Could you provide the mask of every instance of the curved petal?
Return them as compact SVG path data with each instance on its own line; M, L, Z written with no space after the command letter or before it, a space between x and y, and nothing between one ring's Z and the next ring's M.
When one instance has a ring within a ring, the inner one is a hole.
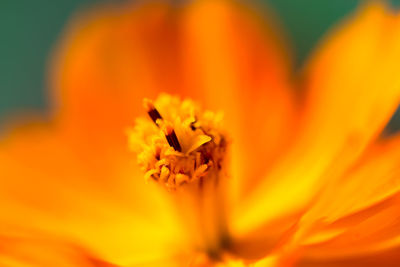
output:
M256 187L266 170L272 166L276 157L283 153L290 140L289 136L293 133L289 127L294 127L293 118L294 105L290 76L290 63L282 45L279 34L273 30L274 25L271 21L263 24L258 13L251 8L247 8L233 1L217 0L219 1L199 1L189 7L185 17L184 42L184 49L186 64L186 83L188 88L192 88L195 94L200 94L197 98L204 99L208 107L223 111L227 129L232 138L232 185L231 192L238 193L240 203L241 197ZM231 222L235 222L243 214L239 211L231 217ZM237 205L233 203L232 209L236 209ZM231 231L236 232L235 226Z
M50 67L50 76L53 93L62 114L74 120L81 119L88 123L106 126L112 125L112 119L117 123L121 120L131 120L142 110L142 101L144 97L155 97L157 92L179 92L180 85L177 80L180 70L178 54L179 52L178 21L181 10L165 1L150 1L146 3L132 3L105 5L81 13L73 19L56 48Z
M280 218L275 221L270 221L248 233L242 236L238 235L234 237L230 245L231 253L235 254L235 256L250 262L257 262L262 266L259 260L264 258L264 261L270 263L275 256L273 256L274 252L283 245L287 243L295 232L299 215L295 213L295 215Z
M50 66L50 81L51 93L56 106L56 114L60 124L76 143L75 145L86 148L90 151L108 151L111 155L118 149L125 152L127 147L127 138L125 132L127 128L131 127L136 116L145 114L142 103L144 97L154 98L159 92L179 93L181 86L179 82L180 72L179 55L178 21L180 9L168 4L168 1L150 1L141 3L125 3L102 5L77 15L69 25L55 50Z
M194 4L188 7L183 20L183 43L184 73L183 77L185 86L190 89L197 99L202 99L206 104L208 108L224 111L224 120L228 133L232 139L232 175L241 179L236 189L245 192L254 187L278 154L282 152L287 144L291 133L293 105L293 94L290 82L290 60L280 35L276 30L276 23L270 18L264 18L252 7L243 5L238 1L214 0L194 1Z
M329 250L342 256L347 253L354 253L366 250L372 250L382 247L398 245L394 240L399 236L400 222L398 202L390 200L400 193L400 182L399 178L400 170L400 155L399 151L400 141L400 136L396 136L388 140L384 140L368 149L366 154L342 177L329 182L315 200L315 204L306 212L298 226L298 230L294 240L293 247L304 245L311 251L320 256L329 254ZM357 244L352 240L356 236Z
M90 168L80 154L81 149L70 145L70 141L59 128L50 126L33 126L21 128L0 141L0 163L1 169L0 186L0 224L16 227L24 227L36 229L67 240L72 240L81 246L89 249L104 259L117 264L127 264L163 257L178 248L182 248L183 237L178 223L174 217L174 211L165 195L150 184L145 186L142 176L137 168L131 166L129 156L121 154L114 154L115 161L100 165L96 168Z
M305 108L299 134L292 149L280 163L269 174L266 181L249 200L250 203L267 203L247 210L247 214L242 220L250 221L255 225L270 217L278 216L283 213L304 208L313 198L320 187L328 180L341 175L352 162L357 159L369 143L377 137L397 107L400 99L400 76L396 73L400 66L400 17L389 12L379 3L374 1L360 10L331 35L320 47L312 58L306 69L303 83L305 98L304 102Z
M307 259L335 259L358 257L380 252L397 247L400 245L400 210L399 199L400 193L385 201L366 210L336 221L327 226L322 230L329 230L338 232L333 238L324 241L314 240L308 240L309 244L305 245L303 252L303 257Z
M366 153L342 176L328 182L316 199L316 203L311 207L303 217L303 221L317 221L322 220L327 223L334 221L374 205L395 194L400 192L400 136L398 135L387 140L381 141L367 149Z
M375 205L364 210L342 218L334 222L327 224L320 221L314 223L313 230L319 233L308 238L302 238L302 245L298 242L288 242L276 251L278 266L326 266L335 266L335 263L354 264L348 266L365 266L360 263L365 263L367 258L374 262L379 259L383 259L383 255L388 256L387 263L392 264L398 263L399 258L394 256L390 251L397 251L400 243L400 226L399 207L400 193L380 203ZM357 265L357 260L360 260L359 265Z

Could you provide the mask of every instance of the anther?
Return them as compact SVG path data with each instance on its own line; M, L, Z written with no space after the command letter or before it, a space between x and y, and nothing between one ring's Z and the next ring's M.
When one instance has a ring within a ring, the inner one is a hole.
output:
M190 123L190 127L194 132L196 129L195 125L196 121Z
M158 119L162 120L162 118L160 114L156 108L155 107L151 100L147 99L144 99L143 103L145 108L146 109L148 114L154 123L158 126L157 121Z
M177 151L181 152L182 151L181 146L178 140L175 132L172 126L168 124L167 123L164 127L164 133L166 137L168 144L172 147Z

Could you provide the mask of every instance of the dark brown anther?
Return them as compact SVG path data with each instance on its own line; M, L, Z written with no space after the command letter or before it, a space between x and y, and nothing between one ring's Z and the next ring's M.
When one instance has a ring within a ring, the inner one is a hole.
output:
M181 152L182 151L181 147L174 130L171 126L166 126L164 130L165 134L168 144L172 147L177 151Z
M197 118L195 117L193 122L190 123L190 126L191 130L195 131L197 128L195 125L197 122Z
M196 129L195 125L194 127L195 122L192 122L190 125L191 130L195 131Z
M148 111L148 114L153 121L155 124L157 120L158 119L162 119L161 115L160 114L156 109L151 109L153 110Z
M158 126L157 124L157 120L159 119L162 120L162 118L160 114L156 108L155 107L151 100L145 99L144 101L144 105L146 109L148 114L154 123Z

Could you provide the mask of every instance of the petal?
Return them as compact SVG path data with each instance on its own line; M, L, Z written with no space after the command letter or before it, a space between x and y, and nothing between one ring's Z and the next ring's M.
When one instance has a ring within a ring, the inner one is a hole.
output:
M61 130L54 126L36 126L24 127L3 138L0 143L0 163L1 169L0 186L0 222L14 227L25 227L41 230L61 239L73 240L80 245L93 251L103 259L116 264L128 264L160 258L183 246L182 235L172 207L164 194L151 186L144 183L143 175L131 165L125 155L114 154L115 162L99 165L96 169L86 165L80 154L79 148L70 145L70 141Z
M381 132L397 108L400 98L400 79L396 72L400 64L400 17L392 14L378 1L363 6L356 15L335 32L320 47L310 61L306 69L303 86L306 90L304 124L304 129L300 134L301 151L306 151L301 162L306 168L310 166L314 168L327 179L341 174L364 150ZM325 182L320 176L309 176L313 178ZM310 179L310 184L316 182Z
M302 239L303 244L287 242L275 252L279 264L276 266L321 266L333 266L338 263L342 263L346 266L365 266L360 263L367 263L369 258L373 263L379 259L383 259L383 255L388 256L387 263L392 265L400 259L394 256L393 252L397 251L400 243L400 226L399 207L400 193L380 203L369 208L351 215L342 218L329 224L314 224L314 230L320 230L319 234L312 237L307 240ZM360 260L359 265L357 265L357 260ZM356 265L348 265L351 263Z
M1 266L20 267L36 266L47 267L57 266L62 267L72 267L76 266L83 267L116 267L116 265L112 265L98 259L86 251L72 244L46 238L34 236L32 236L25 238L19 236L9 235L4 236L2 234L0 237L1 244L0 249L0 262Z
M387 140L382 141L368 148L365 154L342 176L332 180L325 186L323 191L318 196L317 201L309 211L303 216L303 221L317 221L322 220L328 223L334 221L378 203L395 194L400 192L400 134Z
M81 13L72 20L55 50L50 67L50 82L53 98L56 105L56 113L60 116L60 121L71 135L76 135L83 146L105 147L109 149L116 143L126 150L126 141L125 130L133 124L134 119L137 115L146 113L142 107L142 101L144 97L154 98L161 91L179 93L181 85L178 81L180 68L177 56L179 50L177 34L177 16L180 12L165 1L152 1L139 4L130 2L122 4L103 5L86 12Z
M230 245L231 252L237 257L251 262L260 260L266 257L265 262L270 262L272 254L280 247L288 242L297 228L296 227L296 223L300 215L296 214L294 215L280 218L274 221L270 221L248 233L244 235L239 235L236 233Z
M305 246L303 253L303 257L307 259L332 259L351 258L359 256L363 256L384 251L390 249L398 247L400 243L400 201L400 193L391 198L366 210L338 220L326 227L328 228L340 230L340 233L333 238L323 242L311 243Z
M400 66L400 17L387 13L382 5L374 1L356 13L356 15L348 20L323 43L311 59L305 71L303 86L305 91L304 110L301 126L293 147L268 175L264 184L259 186L246 207L251 207L251 203L265 203L265 205L255 205L247 211L247 215L241 219L256 225L269 218L279 216L283 213L304 209L325 182L341 175L351 163L358 158L368 144L378 136L398 105L400 96L400 76L396 74Z
M297 266L304 267L314 267L321 266L332 267L336 266L345 267L383 266L392 267L398 266L400 262L400 247L381 252L368 254L368 255L357 256L349 258L320 260L316 259L310 259L301 261Z
M273 162L274 158L283 151L292 131L288 130L292 124L293 96L291 91L290 76L289 72L291 63L280 35L275 29L277 25L272 19L262 17L255 8L243 5L238 1L216 0L194 1L193 5L189 6L183 19L183 42L184 72L183 79L186 88L190 88L195 98L203 100L208 108L224 111L224 120L227 131L232 139L232 175L241 179L236 189L246 192L250 187L255 187L260 177Z
M67 236L72 236L113 262L124 264L138 264L167 256L177 246L169 244L180 239L179 223L174 220L174 212L161 192L143 183L143 174L135 167L134 155L129 153L125 131L142 109L142 98L155 96L158 89L169 92L179 92L179 85L175 80L178 67L176 63L177 41L175 8L163 2L136 4L106 5L78 15L68 27L54 54L50 69L52 92L56 105L56 126L61 136L59 141L53 128L41 139L35 141L41 146L34 149L39 158L29 153L35 145L33 141L23 146L21 140L16 139L15 143L21 143L20 147L10 160L8 152L3 155L8 164L10 195L19 195L13 201L23 200L23 204L18 203L17 207L5 206L15 214L14 223L22 222L21 213L39 213L37 225L49 231L60 232ZM33 184L32 187L17 188L16 184ZM32 132L27 132L23 139L32 138ZM25 168L34 166L33 174ZM37 188L37 181L46 186ZM55 143L45 143L55 138ZM49 210L48 204L55 207ZM33 157L35 163L29 164Z
M318 135L309 133L309 137L318 138L312 142L313 146L321 145L325 154L331 151L342 152L343 143L350 147L346 150L356 150L360 147L363 147L381 132L399 104L400 92L400 79L397 74L398 62L400 55L400 17L391 13L380 2L373 2L361 8L355 16L341 27L322 44L310 61L306 69L303 86L306 90L305 109L305 129L311 132L315 130Z

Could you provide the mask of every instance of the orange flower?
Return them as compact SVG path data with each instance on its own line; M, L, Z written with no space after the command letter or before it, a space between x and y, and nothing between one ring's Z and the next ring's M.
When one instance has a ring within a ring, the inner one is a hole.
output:
M220 265L291 266L339 266L393 265L400 264L400 139L398 135L383 138L380 134L398 105L400 98L400 17L376 2L363 6L323 41L303 70L302 78L294 84L290 58L276 29L252 9L227 0L205 0L173 5L164 2L112 4L86 12L73 20L54 55L51 68L51 94L54 106L51 121L38 120L16 127L2 137L0 144L0 266L187 266ZM156 101L146 101L146 111L141 103L146 96Z

